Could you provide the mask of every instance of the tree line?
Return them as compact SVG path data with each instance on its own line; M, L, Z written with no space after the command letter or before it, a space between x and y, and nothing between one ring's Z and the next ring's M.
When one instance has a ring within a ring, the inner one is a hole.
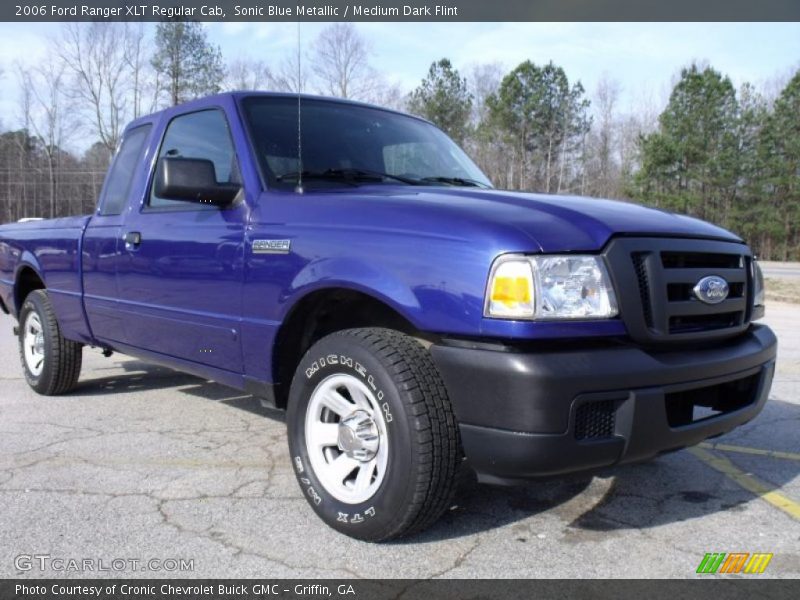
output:
M773 93L745 84L736 89L730 78L706 64L689 64L676 76L666 106L660 113L644 103L636 110L621 109L622 86L607 74L591 92L552 62L525 61L507 72L500 64L479 64L460 72L446 57L433 62L415 90L405 91L382 75L372 63L372 47L352 23L330 24L299 50L272 59L238 58L227 60L200 23L172 21L151 26L139 23L67 23L49 44L45 59L33 66L7 65L5 71L19 83L18 114L14 122L5 122L0 138L0 221L85 213L92 211L109 162L127 121L155 110L222 90L251 89L317 93L365 101L418 114L432 121L462 145L498 188L616 198L694 215L742 234L762 259L800 260L800 70Z

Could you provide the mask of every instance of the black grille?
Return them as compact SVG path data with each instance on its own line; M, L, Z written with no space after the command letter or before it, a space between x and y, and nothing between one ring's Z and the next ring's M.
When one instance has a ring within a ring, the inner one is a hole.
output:
M711 339L734 334L744 330L749 324L752 289L750 268L751 254L745 244L707 240L669 238L619 238L612 242L605 252L618 289L621 316L632 338L642 343ZM707 304L696 296L694 289L700 280L711 275L722 277L728 283L729 293L723 301L716 304Z
M669 317L669 329L670 333L682 333L703 331L730 328L741 324L742 318L742 314L739 310L734 312L720 313L708 315L690 315Z
M745 319L746 303L743 298L747 275L744 257L741 253L680 252L668 251L661 252L662 276L666 282L666 302L667 330L671 334L694 333L732 328L741 325ZM708 275L721 275L729 284L729 293L726 300L716 305L709 305L699 301L692 290L698 281Z
M616 403L612 400L585 402L577 408L575 418L575 440L598 439L612 437L614 433Z
M693 289L694 285L690 283L673 283L667 285L668 302L683 301L688 301L693 299ZM745 293L745 282L729 283L729 293L728 298L742 298Z
M693 268L712 269L716 268L727 269L735 269L743 266L742 262L742 258L740 254L727 254L692 252L661 252L662 265L665 269L678 268Z
M649 280L645 263L646 253L635 252L633 256L634 267L636 271L644 319L648 327L652 327L653 324L649 286Z
M665 394L665 405L669 427L681 427L702 420L731 412L749 406L755 401L760 380L760 374L755 374L746 377L716 385Z

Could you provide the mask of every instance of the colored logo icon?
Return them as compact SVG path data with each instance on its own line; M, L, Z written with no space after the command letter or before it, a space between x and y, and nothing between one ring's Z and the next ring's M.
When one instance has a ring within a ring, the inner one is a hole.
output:
M706 553L704 557L697 568L696 573L701 574L759 574L763 573L772 559L774 553Z

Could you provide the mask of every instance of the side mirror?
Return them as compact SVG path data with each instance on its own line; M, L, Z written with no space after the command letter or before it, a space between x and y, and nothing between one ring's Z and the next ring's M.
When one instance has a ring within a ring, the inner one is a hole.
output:
M215 169L212 161L204 159L169 157L163 157L158 160L155 177L154 188L155 195L165 199L207 204L223 207L231 204L241 189L241 185L230 183L217 183Z

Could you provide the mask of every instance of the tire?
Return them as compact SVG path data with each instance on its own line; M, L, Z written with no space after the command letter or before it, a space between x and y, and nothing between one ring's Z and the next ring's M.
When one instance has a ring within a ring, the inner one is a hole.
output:
M301 360L292 382L287 417L289 446L294 470L304 496L318 516L335 530L357 539L374 542L389 540L419 532L434 523L452 504L457 482L456 476L463 456L456 422L443 382L427 350L414 338L390 329L367 328L339 331L318 341ZM358 465L350 473L348 459ZM333 462L342 460L342 471ZM341 396L350 406L340 405ZM334 412L329 406L336 406L340 413ZM350 418L340 415L350 411Z
M78 380L82 364L82 344L65 339L62 335L46 290L35 290L26 297L19 315L19 349L21 362L27 383L37 393L49 396L67 393L74 388Z

